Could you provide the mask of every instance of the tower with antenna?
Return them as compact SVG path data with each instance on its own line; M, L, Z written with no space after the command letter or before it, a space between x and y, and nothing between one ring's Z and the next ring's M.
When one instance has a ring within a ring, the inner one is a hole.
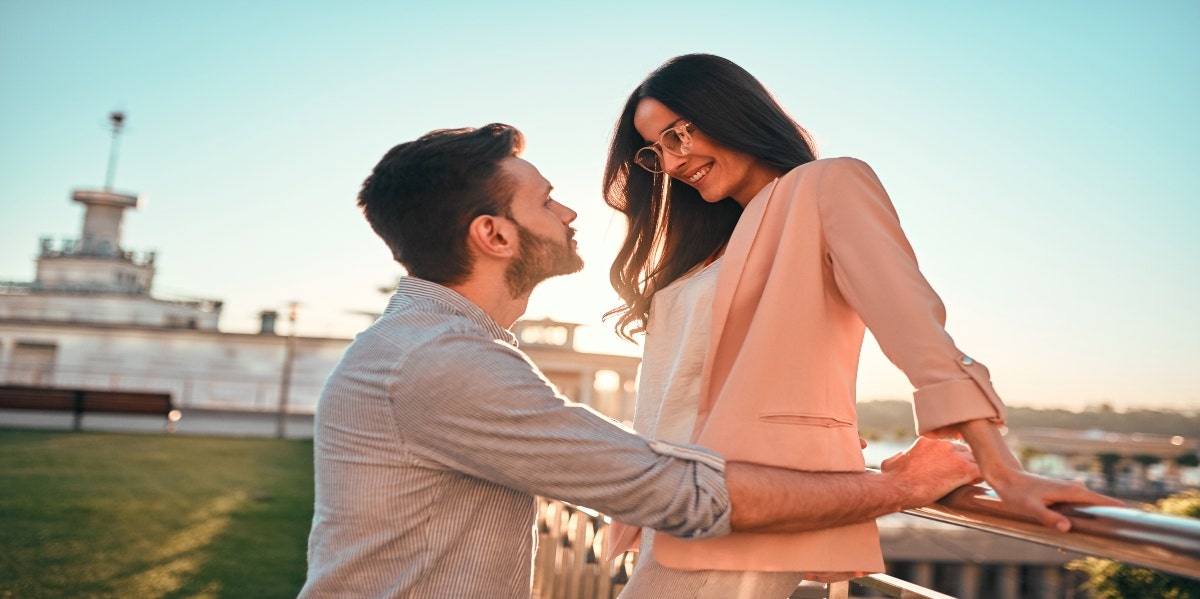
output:
M137 194L118 191L114 186L120 137L126 122L126 114L120 110L109 113L111 140L104 188L76 188L69 197L84 206L82 226L77 238L56 239L42 236L36 262L36 276L31 283L0 283L0 318L61 322L150 327L217 330L221 301L190 298L162 299L151 295L155 270L155 252L133 252L122 246L122 225L126 210L140 207L141 201Z
M113 187L120 137L126 118L125 112L113 111L109 116L112 137L104 189L75 189L70 197L86 207L79 239L63 239L59 248L55 248L51 239L43 238L37 264L36 288L44 290L140 295L149 294L154 274L154 252L139 255L124 249L121 244L121 232L124 214L127 209L140 207L140 199L137 195L115 191Z

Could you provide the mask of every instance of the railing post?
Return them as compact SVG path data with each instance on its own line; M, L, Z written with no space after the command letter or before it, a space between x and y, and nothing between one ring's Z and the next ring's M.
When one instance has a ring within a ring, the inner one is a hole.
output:
M1019 567L1011 564L1001 565L998 580L998 588L999 592L998 597L1001 599L1021 599L1019 596L1019 584L1020 572Z
M849 599L849 581L828 583L828 590L827 599Z
M73 430L77 432L81 430L81 426L84 409L84 392L80 390L76 390L74 393L74 417Z
M959 599L980 599L979 594L981 575L981 568L978 564L970 563L964 563L961 567L959 595Z
M1062 596L1062 580L1061 571L1057 568L1044 566L1038 569L1036 582L1039 589L1037 599L1057 599Z
M930 587L933 583L933 564L926 562L917 562L913 564L913 577L911 582L922 587Z

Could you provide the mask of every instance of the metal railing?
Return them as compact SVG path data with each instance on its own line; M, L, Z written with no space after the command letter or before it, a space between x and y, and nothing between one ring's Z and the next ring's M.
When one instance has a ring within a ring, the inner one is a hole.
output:
M600 560L610 522L608 518L592 510L553 500L539 498L539 512L537 524L538 548L534 564L533 597L543 599L569 598L574 599L611 599L619 593L632 570L636 555L630 552L607 564Z
M1065 507L1059 510L1071 520L1072 532L1062 533L1040 525L1006 505L992 490L977 486L967 486L957 490L932 506L906 511L917 516L1094 556L1107 558L1179 576L1200 579L1200 520L1148 512L1131 508L1091 506L1083 507Z
M1147 512L1135 508L1091 507L1065 507L1060 510L1072 520L1072 532L1064 533L1041 526L1004 504L992 490L977 486L963 487L934 505L905 512L923 518L1134 565L1169 574L1200 580L1200 520ZM538 522L539 549L535 559L534 596L543 599L612 599L620 593L636 566L636 553L627 553L610 563L600 562L609 519L592 510L541 498ZM841 599L852 597L852 589L864 590L871 595L908 599L945 599L952 596L884 574L878 574L816 588L802 587L791 597Z

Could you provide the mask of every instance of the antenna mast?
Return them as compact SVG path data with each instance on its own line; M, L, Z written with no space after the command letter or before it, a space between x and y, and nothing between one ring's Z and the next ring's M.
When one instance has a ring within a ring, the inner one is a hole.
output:
M112 141L110 147L110 153L104 191L111 191L116 168L119 140L119 136L122 130L126 116L123 111L111 111L109 118L112 128Z

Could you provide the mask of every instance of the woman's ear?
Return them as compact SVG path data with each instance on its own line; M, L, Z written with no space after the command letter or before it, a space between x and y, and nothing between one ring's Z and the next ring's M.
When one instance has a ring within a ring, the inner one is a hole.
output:
M478 255L502 259L510 258L516 254L516 229L511 221L501 216L481 215L473 220L469 225L467 239L468 247L473 249Z

